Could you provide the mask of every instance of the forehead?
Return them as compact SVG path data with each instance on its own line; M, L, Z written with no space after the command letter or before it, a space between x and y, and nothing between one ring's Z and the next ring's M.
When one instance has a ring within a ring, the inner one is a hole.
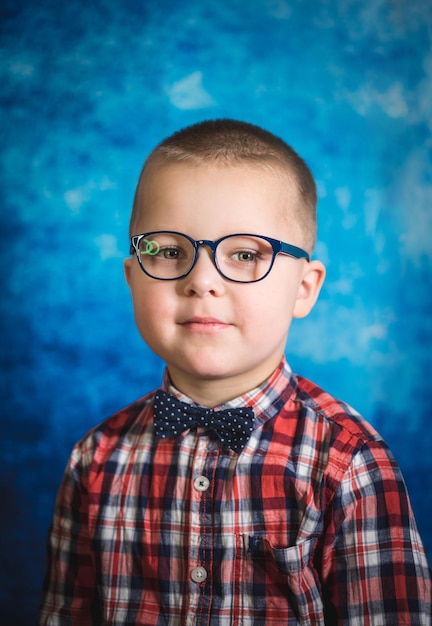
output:
M164 212L179 213L185 208L195 208L198 212L213 208L220 211L225 205L231 206L231 210L240 209L245 203L251 206L260 205L264 215L278 210L280 219L289 215L291 219L295 216L295 208L300 204L300 196L296 179L288 169L274 164L265 163L253 164L244 162L216 164L160 161L146 166L140 179L135 202L136 217L145 217L156 208L160 214Z
M299 245L303 243L301 228L297 216L297 208L299 204L299 194L296 183L280 169L247 164L223 165L182 163L153 164L144 171L138 190L131 234L154 230L178 230L198 239L203 238L214 239L237 232L249 232L287 240Z

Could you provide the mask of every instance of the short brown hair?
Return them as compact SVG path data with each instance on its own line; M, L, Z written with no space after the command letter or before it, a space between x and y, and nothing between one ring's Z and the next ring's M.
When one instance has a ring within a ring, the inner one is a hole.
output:
M153 163L176 162L216 165L232 165L244 163L274 166L294 176L302 201L302 206L295 208L299 211L297 216L305 238L305 243L311 252L315 244L316 232L316 213L317 195L315 182L312 173L303 159L281 138L258 126L246 122L229 119L216 119L205 121L183 128L165 139L151 152L142 169L136 190L131 218L131 231L140 210L138 193L144 173Z

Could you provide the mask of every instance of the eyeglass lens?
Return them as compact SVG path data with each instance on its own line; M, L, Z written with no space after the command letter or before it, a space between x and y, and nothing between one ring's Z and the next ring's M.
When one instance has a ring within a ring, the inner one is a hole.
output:
M273 256L273 250L271 244L263 238L246 235L234 235L222 239L218 244L216 250L216 263L219 270L226 278L241 282L251 282L259 280L268 272L272 264ZM176 279L188 273L194 264L195 254L195 247L189 239L180 234L167 232L163 233L150 233L139 240L139 261L146 273L155 278L162 279Z

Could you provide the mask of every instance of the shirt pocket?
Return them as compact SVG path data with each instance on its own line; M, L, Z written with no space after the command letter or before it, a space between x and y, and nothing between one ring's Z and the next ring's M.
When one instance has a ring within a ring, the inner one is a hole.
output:
M298 624L302 626L317 626L324 625L324 611L319 577L312 559L316 540L310 539L288 547L283 547L266 537L260 536L243 535L243 543L245 558L243 564L245 591L251 603L256 611L265 613L266 619L266 624L280 624L282 618L289 624Z

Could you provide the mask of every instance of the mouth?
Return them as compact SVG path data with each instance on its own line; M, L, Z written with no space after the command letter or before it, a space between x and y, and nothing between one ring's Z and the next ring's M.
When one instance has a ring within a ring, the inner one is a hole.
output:
M211 317L204 317L194 316L189 318L188 318L178 324L181 326L192 332L205 333L213 333L223 331L232 325L217 318Z

